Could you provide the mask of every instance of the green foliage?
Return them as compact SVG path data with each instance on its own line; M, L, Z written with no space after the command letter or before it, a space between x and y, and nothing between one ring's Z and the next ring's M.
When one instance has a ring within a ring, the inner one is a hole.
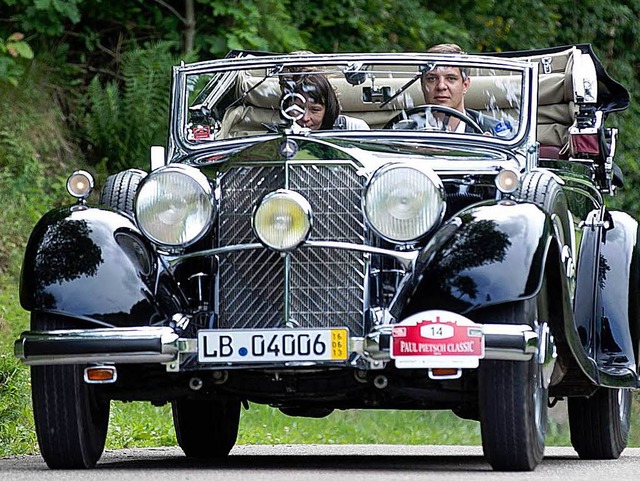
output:
M80 5L84 0L3 0L0 4L4 3L14 19L22 25L25 31L41 34L47 36L58 36L64 33L67 22L78 23L81 17L80 10Z
M106 445L108 449L119 449L145 446L150 447L171 446L176 444L176 440L170 405L155 407L149 403L141 402L130 403L112 402L109 429Z
M475 421L461 419L447 411L350 410L346 411L336 411L324 418L289 417L272 407L252 403L248 410L242 410L237 444L346 444L481 445L480 424ZM115 402L112 407L107 447L113 449L140 447L167 446L176 444L170 406L154 407L147 403L124 403ZM560 403L550 411L547 439L547 446L570 446L570 440L565 403ZM640 426L636 422L630 430L629 447L640 446ZM640 416L640 406L637 397L633 405L633 420Z
M419 0L408 0L401 2L390 0L349 0L345 2L326 2L318 0L312 0L308 2L291 2L292 18L301 19L298 28L309 33L307 48L317 52L348 51L422 51L434 44L444 42L458 42L464 44L469 38L469 34L449 20L439 15Z
M34 55L29 43L24 40L24 34L17 32L13 32L6 40L0 39L0 82L5 81L17 87L20 78L25 72L24 60L32 60Z
M0 212L0 272L17 278L23 249L30 231L41 215L59 202L63 190L65 174L59 170L62 165L76 155L69 143L61 114L50 94L37 82L38 72L34 69L23 80L25 89L0 84L0 110L3 114L0 118L0 202L3 207ZM39 88L39 97L34 100L32 92Z
M199 17L200 26L198 30L203 33L204 49L215 56L223 56L229 49L250 49L267 51L276 47L285 51L301 48L306 44L304 33L299 30L291 15L288 3L278 0L248 0L242 1L214 0L204 1L200 0L203 16ZM221 24L226 28L219 28ZM211 15L206 11L211 10Z
M112 171L123 169L131 166L146 167L148 163L148 153L151 145L166 145L171 67L179 61L170 51L171 43L164 42L132 50L124 55L119 80L110 80L103 85L98 75L91 80L87 91L86 99L89 109L84 119L84 134L91 147L91 163L106 161L107 168Z

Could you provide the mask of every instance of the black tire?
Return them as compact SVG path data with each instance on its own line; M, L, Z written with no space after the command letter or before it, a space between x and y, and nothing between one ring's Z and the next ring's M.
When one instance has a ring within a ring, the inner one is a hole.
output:
M627 445L630 425L632 394L631 390L600 388L590 398L568 398L568 405L569 421L572 445L581 459L600 460L618 458Z
M519 190L515 196L526 201L534 203L542 207L545 211L551 215L556 214L555 226L557 230L557 235L562 247L570 235L570 233L573 229L568 214L568 205L565 193L554 177L545 172L536 171L530 172L523 176Z
M240 401L220 401L180 399L172 402L172 409L177 441L187 457L205 459L212 459L226 457L234 446L237 438L240 414Z
M32 397L35 428L41 454L50 469L76 469L93 467L102 455L107 433L110 408L109 400L102 399L96 394L95 387L85 383L83 377L83 366L69 365L51 365L47 366L32 366L31 371ZM32 313L32 328L49 330L67 327L60 320Z
M479 370L479 406L483 449L485 457L494 470L507 471L531 471L542 461L544 454L548 409L548 389L542 381L542 366L535 355L530 361L482 361ZM543 290L536 298L493 308L487 315L486 322L506 324L525 323L535 327L547 312L546 301L546 294Z
M129 169L110 176L107 179L102 189L99 202L102 205L110 207L129 215L133 215L133 201L139 185L142 180L147 175L144 171L136 169Z

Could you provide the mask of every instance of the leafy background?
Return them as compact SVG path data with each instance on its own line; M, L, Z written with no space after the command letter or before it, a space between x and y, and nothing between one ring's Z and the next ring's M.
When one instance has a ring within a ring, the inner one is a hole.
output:
M171 66L179 62L222 57L229 49L248 49L281 52L304 49L320 52L349 51L423 51L434 43L456 42L469 52L507 51L590 42L609 73L632 92L632 107L611 121L620 131L617 160L625 175L626 187L607 202L640 218L640 109L634 101L640 78L640 0L459 0L452 2L377 0L117 0L0 0L0 236L0 455L37 452L30 411L28 370L12 357L12 341L28 324L27 314L19 307L17 290L22 252L31 229L42 213L65 201L64 182L71 169L80 167L90 169L101 182L109 172L148 165L149 146L165 144ZM478 423L458 420L445 413L335 413L326 420L287 419L275 411L253 406L243 416L240 442L366 442L479 443ZM115 404L107 444L111 447L176 443L166 407ZM569 440L563 412L554 410L550 444L566 444ZM640 434L634 423L630 444L640 446ZM637 401L634 406L634 420L639 415Z

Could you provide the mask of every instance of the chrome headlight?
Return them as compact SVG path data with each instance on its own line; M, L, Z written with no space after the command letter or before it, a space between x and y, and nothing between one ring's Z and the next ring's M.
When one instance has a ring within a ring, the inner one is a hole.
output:
M181 247L186 246L200 239L208 230L213 216L213 199L211 187L206 176L194 168L180 164L172 164L164 168L161 168L149 174L144 180L137 194L134 207L137 222L143 234L158 244L169 247Z
M258 237L267 247L280 251L285 251L293 249L307 239L312 224L311 215L311 208L307 200L298 193L284 189L280 189L265 196L254 212L253 221L253 228Z
M512 193L516 191L520 186L520 173L516 170L512 168L505 168L498 173L495 178L495 184L499 190L503 193Z
M382 237L393 242L408 242L418 239L430 231L442 219L445 209L444 191L440 180L434 172L426 168L420 168L403 164L389 164L376 171L366 188L364 199L364 209L367 220L373 229Z
M67 190L73 197L80 199L86 199L92 191L94 186L94 180L92 176L89 172L82 170L75 170L69 177L66 184Z

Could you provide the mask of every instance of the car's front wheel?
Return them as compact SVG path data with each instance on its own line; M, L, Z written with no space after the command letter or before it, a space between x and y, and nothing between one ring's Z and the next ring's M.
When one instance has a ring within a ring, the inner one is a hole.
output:
M108 177L102 189L99 201L99 204L114 208L129 215L133 215L133 204L136 192L140 183L147 175L144 171L137 169L128 169Z
M590 398L568 398L568 405L569 421L572 445L581 459L614 459L618 458L627 445L629 431L632 399L632 394L631 390L619 389L599 388Z
M53 469L73 469L93 467L102 455L107 433L110 408L110 401L100 397L93 386L86 384L83 378L83 367L74 365L49 365L45 366L32 366L31 377L34 421L41 454L48 466ZM61 320L34 312L32 316L32 329L37 330L52 330L67 327Z
M238 432L241 402L234 400L198 400L180 399L172 402L172 409L177 441L187 457L208 459L226 457L236 442Z
M543 367L536 355L529 361L482 361L479 372L479 404L483 450L487 460L495 470L508 471L520 471L533 470L543 460L547 425L548 403L548 387L543 380ZM487 315L486 322L509 324L527 324L535 328L546 318L546 298L544 290L536 298L493 308Z

